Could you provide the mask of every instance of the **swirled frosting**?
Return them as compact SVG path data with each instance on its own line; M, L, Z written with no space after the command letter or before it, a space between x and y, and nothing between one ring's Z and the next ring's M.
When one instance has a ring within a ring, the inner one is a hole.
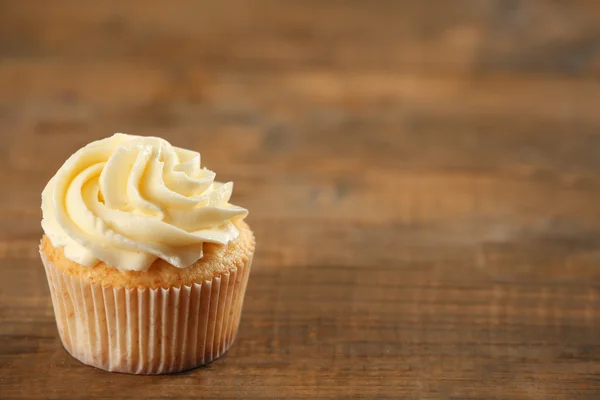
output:
M90 143L71 156L48 183L42 193L43 229L54 247L63 247L66 258L91 268L100 261L122 270L146 271L156 259L160 258L179 268L186 268L202 257L203 242L225 244L237 238L239 232L233 222L247 215L247 210L229 203L234 184L214 182L215 173L201 166L200 153L175 147L161 138L136 136L118 133L111 137Z

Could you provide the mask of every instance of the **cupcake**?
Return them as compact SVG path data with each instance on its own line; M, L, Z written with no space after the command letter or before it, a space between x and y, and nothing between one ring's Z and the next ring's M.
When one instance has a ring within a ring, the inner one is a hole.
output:
M48 183L42 194L43 230L40 252L47 276L60 337L65 348L73 357L86 364L105 370L136 374L161 374L187 370L210 362L225 352L234 341L239 323L255 245L253 233L244 221L248 210L229 203L234 184L215 182L215 173L201 166L199 153L172 146L161 138L116 134L111 137L88 144L70 157Z

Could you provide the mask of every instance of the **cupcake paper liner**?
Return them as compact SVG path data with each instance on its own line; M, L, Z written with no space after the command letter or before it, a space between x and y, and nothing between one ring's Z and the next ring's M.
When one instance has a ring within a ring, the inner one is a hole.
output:
M42 252L41 257L46 271L60 338L66 350L75 358L84 363L104 370L136 374L161 374L183 371L211 362L227 351L235 339L240 319L252 258L242 268L235 268L227 273L190 286L150 289L112 288L90 283L64 273L52 264Z

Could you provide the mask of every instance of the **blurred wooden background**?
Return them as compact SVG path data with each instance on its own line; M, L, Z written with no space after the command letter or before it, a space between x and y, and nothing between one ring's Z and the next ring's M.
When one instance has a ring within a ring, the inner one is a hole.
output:
M4 1L0 5L0 399L145 398L280 398L545 399L600 399L600 1L475 0L466 1L102 1ZM102 372L76 362L61 348L39 255L41 189L63 161L83 144L118 131L165 137L175 145L197 149L220 180L235 181L234 202L248 208L258 247L238 339L228 354L207 367L174 376L138 377Z

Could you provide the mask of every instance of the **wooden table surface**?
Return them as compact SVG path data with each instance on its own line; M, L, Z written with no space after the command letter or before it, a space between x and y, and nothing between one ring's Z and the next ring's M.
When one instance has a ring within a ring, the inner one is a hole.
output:
M232 1L134 1L0 1L0 399L190 398L541 399L600 399L600 2L596 1ZM133 376L104 372L81 364L66 354L59 340L38 247L41 234L40 192L63 161L83 144L116 132L163 136L178 146L196 149L221 181L235 181L234 202L248 208L258 244L238 338L226 356L203 368L170 376Z

